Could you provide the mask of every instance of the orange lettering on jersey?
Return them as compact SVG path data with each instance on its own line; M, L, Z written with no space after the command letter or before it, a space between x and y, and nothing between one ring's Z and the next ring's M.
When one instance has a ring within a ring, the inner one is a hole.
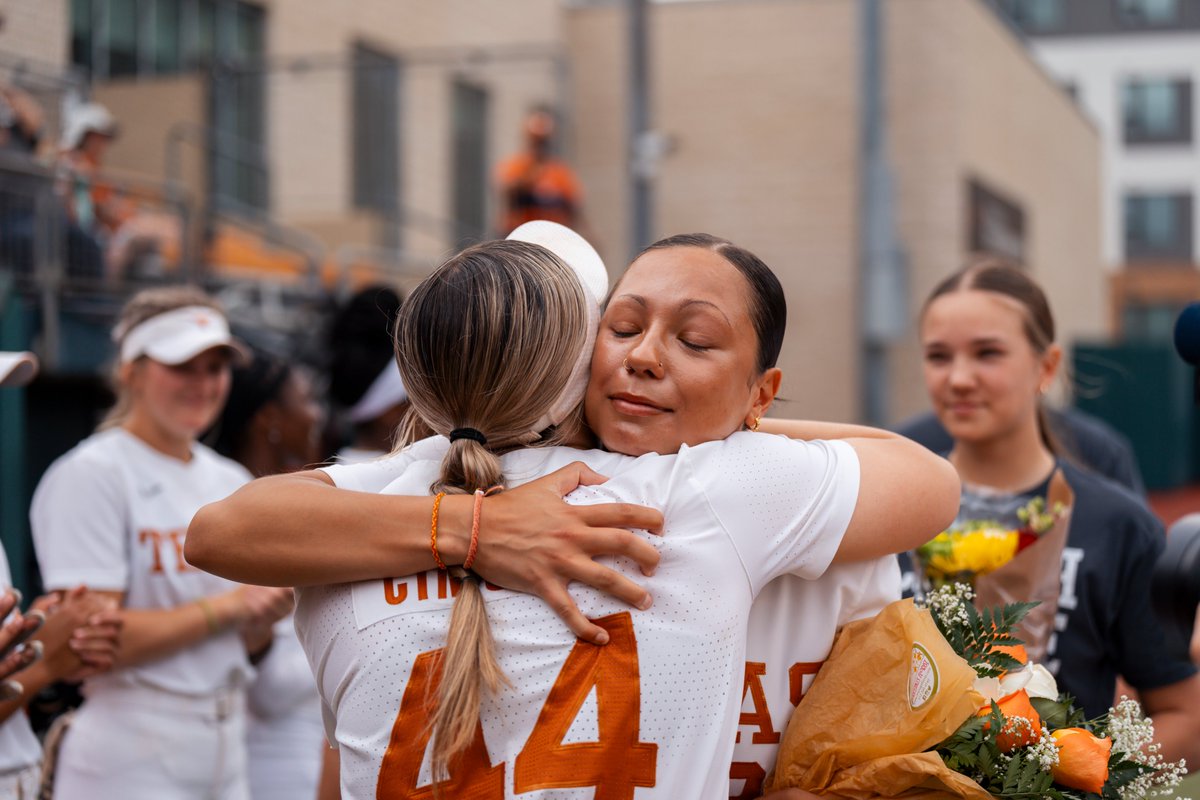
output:
M184 556L184 550L186 534L186 530L172 530L167 535L172 544L176 559L176 566L177 572L184 572L196 569L188 564Z
M153 560L150 572L162 574L164 571L159 548L163 538L162 534L157 531L148 529L139 531L138 538L139 544L144 544L149 540L151 545Z
M447 599L447 582L449 582L449 593L451 597L457 597L462 584L462 580L448 575L445 571L439 570L438 575L438 580L437 595L438 599Z
M742 699L744 705L747 692L751 695L754 712L742 712L739 721L739 725L755 726L760 729L751 737L754 744L772 744L780 742L780 735L773 727L769 707L767 703L761 679L766 673L766 664L759 662L746 662L744 684ZM734 742L740 742L740 731Z
M420 654L415 661L381 764L376 791L376 800L435 800L433 787L429 785L417 787L417 779L431 735L429 720L434 709L441 678L442 649ZM505 767L503 762L492 767L484 740L481 722L477 722L473 741L449 766L450 778L438 784L438 797L459 800L497 800L504 797Z
M798 662L789 667L789 686L791 703L795 706L802 700L805 693L803 685L803 677L809 675L816 675L824 662Z
M592 621L610 633L610 643L602 647L576 641L546 700L528 740L514 762L513 791L518 794L549 788L597 787L592 800L633 800L637 787L655 787L658 744L640 741L640 676L635 633L630 612L622 612ZM563 743L566 736L593 687L596 691L598 741Z
M762 796L762 785L765 779L765 769L756 762L733 762L730 771L730 780L744 780L745 782L740 793L736 795L730 794L731 800L753 800Z
M389 605L399 605L403 603L407 597L408 589L406 580L402 579L393 579L389 578L383 580L385 600Z

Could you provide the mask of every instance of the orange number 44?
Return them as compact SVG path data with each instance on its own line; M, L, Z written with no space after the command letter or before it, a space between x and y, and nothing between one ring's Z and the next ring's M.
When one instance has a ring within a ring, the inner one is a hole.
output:
M596 787L595 800L632 800L635 788L655 786L657 744L640 742L640 682L636 640L630 614L623 612L594 621L610 633L610 642L602 648L577 641L566 660L542 708L537 722L513 766L514 794L550 788ZM440 650L418 655L405 690L379 773L376 800L433 800L433 786L417 787L418 775L431 734L427 724L440 681ZM504 800L504 762L493 766L483 738L482 725L478 723L472 744L452 763L448 779L438 785L439 795L467 800ZM596 690L599 741L564 744L563 740L594 686Z

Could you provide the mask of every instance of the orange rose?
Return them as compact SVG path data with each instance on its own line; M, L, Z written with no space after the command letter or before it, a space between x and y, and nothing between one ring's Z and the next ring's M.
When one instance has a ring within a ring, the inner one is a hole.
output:
M1014 658L1023 665L1028 664L1028 655L1025 647L1021 644L1013 645L993 645L991 649L992 651L1006 654Z
M1055 781L1064 786L1099 795L1109 775L1108 764L1113 741L1107 737L1102 739L1085 730L1078 728L1066 728L1051 732L1058 749L1059 763L1051 769Z
M997 703L1006 721L1004 726L997 739L997 743L1002 752L1008 752L1016 748L1032 744L1039 739L1042 723L1039 715L1032 705L1029 697L1025 690L1021 689L1001 699ZM991 712L990 704L978 711L977 716L988 716ZM990 722L984 724L985 731L990 729Z

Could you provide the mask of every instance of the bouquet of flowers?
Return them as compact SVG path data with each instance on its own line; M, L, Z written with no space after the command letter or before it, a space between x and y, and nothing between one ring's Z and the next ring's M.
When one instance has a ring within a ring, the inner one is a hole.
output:
M1060 590L1061 554L1067 540L1073 494L1060 471L1051 478L1046 498L1037 497L1015 512L1019 524L1013 528L992 520L967 520L940 534L913 553L923 591L928 592L951 583L966 584L972 588L981 607L1002 605L1019 601L1036 601L1037 606L1018 623L1017 632L1034 660L1043 660L1053 627Z
M857 800L876 800L881 797L926 800L966 799L1139 800L1173 790L1185 773L1183 762L1165 763L1153 741L1153 728L1135 701L1124 699L1099 719L1085 720L1068 697L1059 694L1053 677L1040 665L1030 662L1012 630L1036 604L1026 602L976 610L970 586L952 583L929 594L927 608L917 608L910 599L891 604L875 618L848 625L788 725L767 790L798 789Z
M976 686L989 702L935 750L949 768L972 779L994 797L1064 800L1081 800L1096 796L1111 800L1135 800L1175 789L1186 772L1184 761L1166 763L1153 742L1154 729L1136 701L1125 698L1098 719L1086 720L1067 695L1060 695L1053 677L1039 664L1029 662L1011 629L1033 604L1013 604L989 613L975 611L969 588L949 586L930 595L929 606L936 624L953 648L973 666L980 679Z

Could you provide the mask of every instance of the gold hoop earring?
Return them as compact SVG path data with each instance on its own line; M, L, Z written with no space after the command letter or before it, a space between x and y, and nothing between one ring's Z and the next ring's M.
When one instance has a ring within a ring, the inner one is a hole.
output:
M755 417L754 421L750 429L753 432L758 432L761 420L761 416L757 416L759 417Z

